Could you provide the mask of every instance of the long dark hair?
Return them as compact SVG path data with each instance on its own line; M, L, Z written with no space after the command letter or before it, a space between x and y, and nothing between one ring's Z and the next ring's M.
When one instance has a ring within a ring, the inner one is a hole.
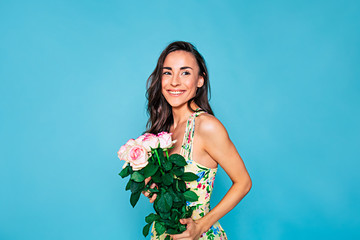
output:
M197 89L195 97L194 97L187 102L188 107L192 112L196 111L190 107L192 101L194 101L197 105L208 113L214 115L209 103L210 95L210 85L208 76L208 72L204 58L198 51L195 46L188 42L180 41L176 41L171 43L164 49L160 55L156 66L153 72L148 79L146 86L147 87L146 96L148 103L147 111L149 118L146 126L147 130L145 132L157 134L162 131L167 131L168 133L173 122L172 109L170 104L166 100L162 94L161 77L162 79L163 65L165 59L169 53L180 50L192 53L198 63L199 69L199 74L204 78L204 82L203 86ZM209 92L209 98L207 97Z

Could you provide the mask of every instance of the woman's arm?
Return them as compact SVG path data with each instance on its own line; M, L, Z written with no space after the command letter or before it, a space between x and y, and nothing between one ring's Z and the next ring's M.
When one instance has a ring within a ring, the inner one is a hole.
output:
M252 184L250 177L245 167L244 163L231 140L225 128L220 121L213 116L207 115L206 117L202 118L196 130L197 137L200 139L203 150L207 152L225 171L232 181L232 186L223 198L210 212L200 219L194 222L191 219L181 220L183 224L188 224L187 231L179 235L172 235L174 239L197 239L202 233L207 231L212 225L236 206L244 196L248 193L251 188Z

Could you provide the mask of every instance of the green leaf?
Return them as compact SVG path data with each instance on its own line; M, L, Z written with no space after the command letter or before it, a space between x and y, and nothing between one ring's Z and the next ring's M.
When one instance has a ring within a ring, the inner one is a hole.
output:
M184 213L188 210L187 209L185 204L183 207L182 205L181 212Z
M184 202L185 202L185 199L183 194L179 192L177 192L173 194L176 196L173 198L174 203L175 202L179 202L177 203L181 202L179 203Z
M193 212L195 208L195 206L191 207L187 207L184 213L182 215L181 213L181 218L189 218L191 217Z
M177 180L175 178L173 184L173 185L171 188L170 185L167 189L167 191L172 195L175 193L173 192L177 190L174 188L174 186Z
M159 212L159 214L162 219L166 219L170 218L170 212Z
M180 176L184 174L184 167L181 167L173 169L173 173L177 176L179 177Z
M132 180L131 182L130 178L125 188L126 192L127 191L130 189L131 185Z
M131 179L131 184L130 189L132 193L141 192L145 186L145 183L143 182L139 182L139 183L132 180Z
M170 173L165 173L167 174L163 175L162 182L166 185L170 185L172 184L174 179L172 174Z
M180 214L177 210L173 208L172 211L171 216L171 220L174 222L178 222ZM174 211L175 210L177 211Z
M171 240L171 239L170 235L167 235L164 240Z
M155 188L153 189L148 189L148 191L150 191L152 193L158 193L159 191L159 190Z
M145 225L143 229L143 234L145 238L149 233L150 227L152 223L149 223Z
M182 180L178 180L178 188L179 188L181 192L185 192L187 188L186 185L186 183Z
M168 209L170 209L167 211L170 211L173 204L173 199L172 195L168 192L165 192L164 196L163 194L166 204L168 205Z
M165 171L169 171L172 167L172 163L169 161L165 160L163 164L161 165L164 167Z
M168 229L166 232L166 233L171 234L179 234L180 232L174 229Z
M185 172L180 178L185 181L190 181L188 182L196 180L200 177L195 174L191 172Z
M162 194L159 194L156 199L154 203L154 207L156 211L161 213L162 212L166 212L165 199L164 199Z
M182 166L181 167L188 165L187 164L185 160L184 157L179 154L172 154L169 158L169 160L173 163L178 166Z
M154 175L158 169L159 167L160 166L156 165L149 163L144 169L144 177L146 178Z
M139 199L141 194L141 192L135 192L137 193L132 193L130 198L130 202L133 207L135 207L135 206Z
M165 226L161 223L159 222L155 222L155 228L157 235L162 235L166 230Z
M162 223L163 222L165 227L167 228L165 229L175 228L177 227L177 223L174 223L170 218L168 219L162 219Z
M184 194L185 199L190 202L192 202L197 201L199 197L198 196L195 192L189 190L188 192L187 190Z
M154 221L159 219L159 216L156 214L152 213L150 214L146 217L145 218L146 223L152 223Z
M129 165L123 169L122 170L119 174L122 178L123 178L127 177L130 173L129 168L131 167Z
M174 202L173 205L174 208L180 208L185 204L182 202Z
M186 230L186 226L184 225L180 225L180 228L179 229L181 233L185 231Z
M145 177L140 173L136 171L131 175L131 180L134 180L136 182L141 182L145 180Z
M170 211L172 204L172 198L170 194L168 193L164 193L166 194L162 194L158 195L155 203L157 208L160 213L166 213Z
M179 186L178 183L179 185L179 180L175 179L174 178L173 187L174 191L180 192Z
M162 183L162 175L159 169L155 174L155 175L152 176L152 178L153 182L158 183Z
M170 193L173 199L173 202L178 202L182 201L178 198L177 194L183 195L182 194L182 193L178 191L175 187L175 186L178 181L176 180L174 180L173 187L169 187L168 189L168 193Z

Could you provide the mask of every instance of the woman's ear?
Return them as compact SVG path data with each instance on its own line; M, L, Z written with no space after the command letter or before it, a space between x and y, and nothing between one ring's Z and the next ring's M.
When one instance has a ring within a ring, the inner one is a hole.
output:
M204 84L204 80L203 76L200 75L198 80L197 87L199 88L203 86Z

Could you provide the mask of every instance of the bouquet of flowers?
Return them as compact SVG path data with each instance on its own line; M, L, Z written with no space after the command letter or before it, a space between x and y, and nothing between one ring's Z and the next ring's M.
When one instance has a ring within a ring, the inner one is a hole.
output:
M130 176L126 189L131 191L130 202L134 208L139 199L142 191L148 191L152 194L156 193L157 195L153 205L155 213L151 213L145 218L146 224L143 229L143 235L147 237L151 224L155 221L155 230L158 236L165 232L169 234L179 234L186 230L186 226L181 224L179 220L183 218L188 218L192 216L193 207L187 206L186 202L193 202L198 200L197 194L187 188L185 181L193 181L199 178L196 174L189 172L184 172L184 168L187 164L183 156L177 154L173 154L169 156L168 149L171 149L176 140L172 141L171 137L172 133L162 132L156 135L149 133L144 134L135 139L128 140L126 144L122 146L118 152L118 157L122 160L126 161L119 175L123 178ZM145 179L151 176L151 180L145 186ZM149 188L154 182L158 188ZM164 239L170 239L169 235Z

